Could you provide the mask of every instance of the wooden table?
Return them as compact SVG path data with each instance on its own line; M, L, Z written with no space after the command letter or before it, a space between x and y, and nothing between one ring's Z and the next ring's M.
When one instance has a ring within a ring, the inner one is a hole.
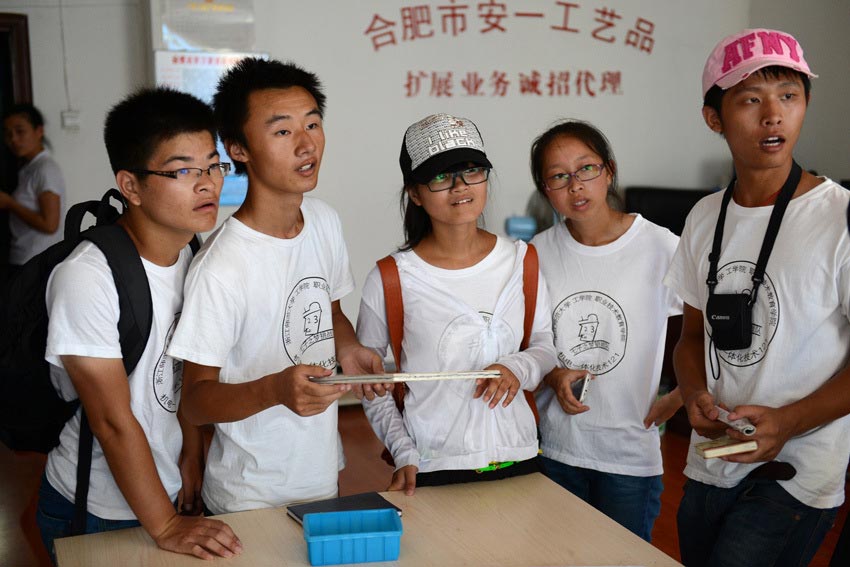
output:
M387 499L402 508L403 533L398 565L412 566L483 565L580 565L679 566L677 562L594 509L541 474L535 474L500 481L422 488L409 497L400 492L382 493ZM269 565L298 566L309 565L301 527L280 508L226 514L218 517L231 526L243 542L244 551L239 557L216 561L219 565L256 567ZM142 528L55 540L59 567L137 566L152 567L198 567L203 564L197 559L160 550Z

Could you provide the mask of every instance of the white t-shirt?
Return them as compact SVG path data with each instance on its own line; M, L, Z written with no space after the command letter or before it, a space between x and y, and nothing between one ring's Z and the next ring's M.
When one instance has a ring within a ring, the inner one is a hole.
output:
M160 479L171 500L175 499L182 483L178 467L178 460L182 445L182 434L176 415L182 384L182 363L167 356L165 351L180 315L184 280L191 258L191 251L187 246L173 266L163 267L141 259L150 285L153 310L152 327L146 347L135 369L129 376L130 403L133 414L146 435ZM112 273L104 255L96 245L85 241L55 268L48 283L46 298L49 320L46 359L51 365L51 376L54 386L65 400L78 399L77 393L59 358L64 355L114 359L122 358L117 326L120 314L118 296ZM88 505L89 514L112 520L128 520L136 518L113 478L99 442L94 439ZM68 500L73 501L75 496L80 416L79 410L66 424L60 436L60 443L48 456L46 475L51 485Z
M407 372L463 371L479 370L495 363L502 364L514 373L524 389L533 390L555 363L547 292L543 278L539 278L537 302L529 348L519 351L523 336L524 304L522 277L526 244L499 238L492 252L474 266L457 270L441 269L426 263L412 251L393 253L398 266L404 306L404 332L400 367ZM480 399L473 399L475 381L409 382L403 417L399 413L391 396L378 397L371 402L363 400L366 415L377 435L389 449L397 467L417 465L421 473L440 470L481 468L493 461L518 461L536 457L538 450L534 417L523 394L519 393L507 408L497 405L493 410ZM357 336L363 345L385 356L389 343L383 289L379 271L375 267L365 281L357 326Z
M354 284L338 214L319 199L305 197L301 206L304 222L303 230L293 239L280 239L260 233L231 217L215 232L199 252L186 279L184 313L168 352L176 358L220 368L219 380L224 383L247 383L299 363L320 365L333 370L336 366L331 304L353 290ZM206 468L203 491L204 502L215 514L284 505L288 503L332 497L337 493L338 470L344 466L337 428L338 405L334 403L321 414L302 418L283 405L274 406L239 422L216 424Z
M21 265L37 254L63 238L64 228L65 196L65 184L63 175L58 165L47 150L43 150L18 171L18 184L11 196L20 204L31 210L39 210L39 196L46 191L60 196L60 222L56 232L48 234L34 229L13 213L9 215L9 227L12 236L9 255L9 264Z
M732 408L746 404L780 407L804 398L820 387L850 361L850 245L846 216L850 192L828 179L788 204L753 310L753 335L750 349L716 352L720 361L719 379L713 379L709 362L711 326L705 320L705 340L707 388L717 402ZM787 442L775 460L791 463L798 471L792 480L779 482L797 500L819 509L841 505L850 450L850 417L846 416ZM723 193L716 193L701 200L688 216L682 239L664 283L677 291L688 304L704 312L708 297L707 279L708 261ZM733 293L752 288L751 279L773 207L744 208L731 201L728 207L715 293ZM693 432L685 473L689 478L718 487L735 487L757 464L736 464L717 459L705 460L695 454L694 444L706 440Z
M676 248L678 237L636 214L631 227L615 241L602 246L586 246L575 240L563 222L534 237L532 242L539 250L541 266L553 305L552 316L556 350L560 368L585 369L598 378L591 383L585 402L591 409L583 414L569 415L563 411L553 390L547 386L538 391L537 400L540 417L541 445L545 456L573 466L611 473L638 476L660 475L663 471L658 427L645 428L643 422L657 396L663 358L668 317L682 313L682 301L661 283Z

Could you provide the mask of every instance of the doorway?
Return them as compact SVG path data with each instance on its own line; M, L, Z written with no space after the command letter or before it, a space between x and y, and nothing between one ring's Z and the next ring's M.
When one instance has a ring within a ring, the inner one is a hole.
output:
M32 90L27 16L22 14L0 13L0 117L4 114L6 109L17 103L32 102ZM17 162L4 143L0 152L0 190L12 193L17 183ZM8 226L8 212L0 210L0 270L4 271L7 263L10 238Z

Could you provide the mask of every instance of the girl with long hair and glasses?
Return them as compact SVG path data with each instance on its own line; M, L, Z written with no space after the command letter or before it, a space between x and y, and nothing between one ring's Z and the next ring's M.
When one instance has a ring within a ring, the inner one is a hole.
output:
M540 263L552 300L552 325L559 366L547 374L537 395L544 466L549 477L649 542L654 522L660 511L662 463L658 427L682 405L677 390L657 400L668 318L682 313L682 301L661 283L679 241L675 235L637 215L621 212L617 192L617 166L608 140L597 128L585 122L568 120L555 125L534 140L531 151L531 171L535 186L564 220L532 239L540 254ZM571 384L592 377L582 403L573 393Z

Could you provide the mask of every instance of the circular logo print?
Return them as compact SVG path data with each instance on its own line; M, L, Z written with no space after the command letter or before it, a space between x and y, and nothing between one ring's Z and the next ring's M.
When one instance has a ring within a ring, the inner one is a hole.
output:
M175 413L179 402L179 393L182 388L182 373L183 361L166 355L166 352L172 338L181 314L178 312L175 317L167 332L162 351L153 372L153 391L159 405L168 412Z
M780 306L775 287L769 275L765 273L764 282L760 285L752 314L752 342L748 349L717 351L720 357L729 365L741 367L753 365L762 360L777 331L780 317ZM718 268L716 293L751 293L752 279L755 269L755 264L747 261L735 261ZM712 328L706 323L705 333L710 336Z
M628 328L625 315L618 303L606 294L596 291L582 291L569 296L559 303L553 313L553 328L558 357L564 368L583 369L597 376L605 374L615 368L624 359L628 335Z
M282 330L282 339L287 355L294 364L306 363L318 365L328 368L334 368L336 364L330 297L330 285L321 277L309 277L301 280L295 285L286 302Z
M510 352L510 345L513 338L513 332L508 324L502 319L493 319L492 314L485 312L474 314L469 313L458 316L447 325L440 337L437 348L440 368L476 368L484 364L485 359L492 360L495 352Z

